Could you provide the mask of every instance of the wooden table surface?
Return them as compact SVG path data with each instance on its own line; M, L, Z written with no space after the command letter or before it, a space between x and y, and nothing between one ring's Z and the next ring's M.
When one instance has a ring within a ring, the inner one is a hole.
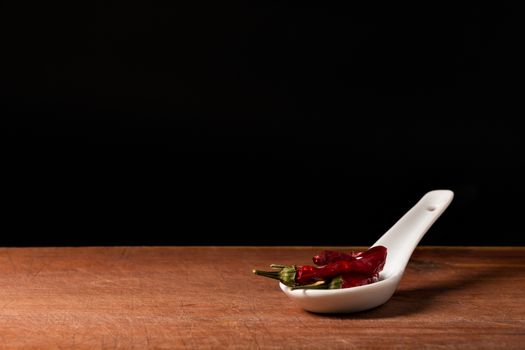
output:
M266 268L270 263L299 264L309 263L309 257L322 248L318 247L84 247L80 248L0 248L0 348L173 349L214 349L218 348L239 349L352 349L377 348L400 349L448 348L475 349L525 349L525 248L462 248L426 247L416 249L397 292L390 301L378 308L357 314L335 315L322 315L310 313L297 308L278 288L277 282L253 275L252 268Z

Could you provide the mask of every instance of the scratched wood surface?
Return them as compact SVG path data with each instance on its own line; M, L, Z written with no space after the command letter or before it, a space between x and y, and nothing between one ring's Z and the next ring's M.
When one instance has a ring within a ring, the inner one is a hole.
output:
M304 311L294 306L279 289L276 282L252 275L252 267L265 268L271 263L308 263L311 256L321 248L239 247L91 247L87 248L0 248L0 348L173 349L259 349L317 349L382 348L395 349L450 348L473 349L525 349L525 248L419 248L414 254L397 292L388 303L371 311L345 315L318 315Z

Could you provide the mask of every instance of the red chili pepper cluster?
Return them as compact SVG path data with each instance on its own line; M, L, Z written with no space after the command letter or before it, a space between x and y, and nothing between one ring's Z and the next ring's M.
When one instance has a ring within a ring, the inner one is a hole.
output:
M336 289L353 287L373 283L378 281L378 277L384 266L387 253L387 248L383 246L375 246L364 252L354 253L349 254L342 252L326 250L311 258L316 266L302 266L271 265L272 271L268 271L252 270L255 274L279 280L284 284L295 289Z

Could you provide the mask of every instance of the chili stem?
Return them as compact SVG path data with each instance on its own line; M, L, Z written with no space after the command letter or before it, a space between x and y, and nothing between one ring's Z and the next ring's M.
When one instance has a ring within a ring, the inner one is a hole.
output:
M257 275L263 276L275 279L280 280L280 277L279 272L275 271L276 272L270 271L263 271L254 269L252 272Z
M301 289L325 289L327 288L326 281L319 281L312 284L307 285L297 286L291 287L292 290Z

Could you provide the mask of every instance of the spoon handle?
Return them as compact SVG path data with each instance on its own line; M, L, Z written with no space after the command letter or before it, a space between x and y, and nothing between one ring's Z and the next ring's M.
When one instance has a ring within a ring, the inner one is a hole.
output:
M448 190L435 190L427 193L421 198L417 204L413 207L390 228L374 245L382 245L388 248L388 253L385 265L384 273L390 275L403 272L414 250L427 231L445 210L452 200L454 195L452 191Z

